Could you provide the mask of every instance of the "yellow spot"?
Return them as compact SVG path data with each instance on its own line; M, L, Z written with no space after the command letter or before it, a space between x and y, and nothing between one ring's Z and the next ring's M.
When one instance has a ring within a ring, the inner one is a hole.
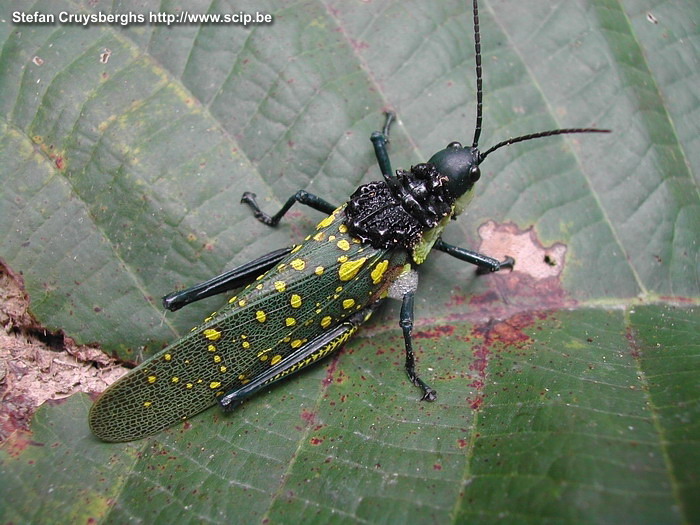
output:
M218 363L221 362L221 357L220 355L216 355L213 357L214 363Z
M278 265L278 269L280 272L284 270L286 268L286 264L282 263L283 264Z
M262 361L266 361L268 358L267 354L262 354L264 355L260 355L259 358Z
M338 286L335 290L337 292L342 292L343 288L342 286Z
M348 257L344 255L338 257L337 260L339 263L343 263L347 261L348 261Z
M302 300L300 296L296 294L291 295L290 304L293 308L298 308L302 305Z
M332 322L332 318L329 316L325 316L321 321L321 323L320 323L323 328L327 328L331 323Z
M280 355L276 355L272 357L270 364L273 365L274 365L278 363L282 360L282 356Z
M221 366L220 367L220 372L225 373L227 371L227 367L223 365Z
M152 375L147 378L147 379L150 384L152 384L156 382L156 376Z
M351 298L350 299L346 299L342 301L343 308L347 309L352 308L355 304L355 300Z
M172 357L172 355L168 353L167 352L164 356L164 360L167 361L171 361Z
M187 383L186 386L187 389L192 389L194 385L191 383Z
M209 344L208 347L208 351L213 352L217 351L217 349L213 344Z
M246 349L250 347L250 343L248 341L244 341L242 344L242 347Z
M324 219L318 224L316 229L320 229L325 228L329 226L333 223L335 219L335 215L330 215Z
M342 281L347 281L351 280L356 277L357 274L367 260L367 257L363 257L354 261L348 261L341 264L339 268L339 279Z
M262 290L264 286L261 282L260 284L256 285L255 289L260 290Z
M209 386L210 386L211 389L216 389L220 387L221 385L221 383L216 381L212 381L214 382L211 382Z
M325 232L319 232L313 236L313 239L316 241L323 241L323 240L325 237Z
M381 262L377 264L370 274L374 285L379 284L385 272L388 267L389 261L385 259Z
M290 327L296 324L296 320L294 318L288 317L285 321L286 326Z
M205 329L203 333L206 338L212 341L215 341L221 338L221 332L215 329Z
M238 379L242 381L246 379L246 378L245 374L240 374L238 377Z
M295 253L299 251L302 247L304 245L296 245L291 251L290 253Z
M143 406L147 408L151 406L153 402L147 401L143 403Z
M259 310L256 312L256 318L260 323L264 323L266 320L267 319L265 311Z
M242 299L238 302L238 304L240 307L244 307L247 303L246 300Z
M235 296L228 300L229 304L230 304L234 303L237 299L237 296Z
M295 270L300 271L304 269L305 267L305 261L301 259L298 258L293 260L290 264Z
M341 224L338 228L338 231L341 233L347 233L348 229L346 225L345 224Z
M337 244L338 248L344 251L345 251L349 250L350 246L349 242L345 239L341 239L341 240L337 242Z
M290 346L293 348L297 348L301 346L302 344L302 340L296 339L290 343Z
M336 236L335 235L331 235L330 237L329 235L328 241L331 242L335 240L336 238Z
M284 292L286 289L286 282L284 281L275 281L274 284L275 289L279 292Z
M325 269L324 268L323 266L317 266L315 269L314 273L319 276L323 274Z
M179 378L176 376L174 378L173 376L171 380L173 383L177 383L179 382Z

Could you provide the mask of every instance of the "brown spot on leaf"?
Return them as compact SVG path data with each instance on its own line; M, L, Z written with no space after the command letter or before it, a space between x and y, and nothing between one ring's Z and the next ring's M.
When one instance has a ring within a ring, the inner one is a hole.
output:
M311 425L315 423L316 414L314 412L306 410L302 410L301 415L301 419L305 421L307 424Z
M112 52L110 49L106 48L105 47L100 55L100 62L104 64L107 64L111 56Z
M31 438L31 433L21 430L10 435L2 449L11 457L19 457L28 446L43 446L43 444L35 442Z
M450 325L444 325L442 326L438 326L430 330L417 331L413 333L413 339L439 339L443 337L447 337L452 336L454 330L454 326Z

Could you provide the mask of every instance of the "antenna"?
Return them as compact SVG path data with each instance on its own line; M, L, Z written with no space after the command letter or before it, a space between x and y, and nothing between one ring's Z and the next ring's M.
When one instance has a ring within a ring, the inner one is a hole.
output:
M548 137L556 135L578 133L608 133L611 131L607 129L589 128L569 128L567 129L558 129L540 132L517 137L510 138L497 144L489 149L485 152L479 154L478 163L479 164L492 152L504 146L507 146L516 143L539 138Z
M476 81L477 89L476 93L477 97L477 111L476 122L473 141L472 148L477 148L481 132L482 124L483 93L482 82L481 46L480 41L480 36L478 10L478 0L473 0L473 13L474 35L475 50L476 72Z
M483 112L483 92L482 71L481 48L479 23L478 8L478 0L473 0L473 14L474 36L475 51L477 96L477 114L472 148L477 149L482 128ZM484 153L479 153L478 162L479 164L492 152L502 147L516 143L529 140L563 134L582 133L609 133L611 130L592 128L569 128L567 129L557 129L530 134L518 137L510 138L493 146Z

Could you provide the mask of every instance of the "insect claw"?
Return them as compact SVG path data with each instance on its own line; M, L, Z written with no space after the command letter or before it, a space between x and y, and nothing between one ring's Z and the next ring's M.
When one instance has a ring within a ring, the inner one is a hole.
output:
M506 256L504 260L500 262L500 268L509 268L513 270L515 264L515 260L514 258L510 256Z
M255 203L256 195L255 193L251 192L244 192L242 195L240 203L245 203L250 205Z
M423 401L434 402L437 398L437 392L433 389L427 389L421 399L421 401Z

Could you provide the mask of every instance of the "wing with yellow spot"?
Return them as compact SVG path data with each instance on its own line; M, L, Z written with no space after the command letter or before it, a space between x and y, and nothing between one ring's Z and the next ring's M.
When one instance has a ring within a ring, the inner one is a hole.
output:
M342 207L321 222L314 233L308 237L281 263L261 276L229 301L221 311L212 315L201 325L129 373L106 390L90 410L89 423L94 434L106 441L128 441L151 435L214 405L221 396L244 386L273 367L289 359L309 341L385 295L388 287L407 261L406 252L375 249L351 237L342 223Z

